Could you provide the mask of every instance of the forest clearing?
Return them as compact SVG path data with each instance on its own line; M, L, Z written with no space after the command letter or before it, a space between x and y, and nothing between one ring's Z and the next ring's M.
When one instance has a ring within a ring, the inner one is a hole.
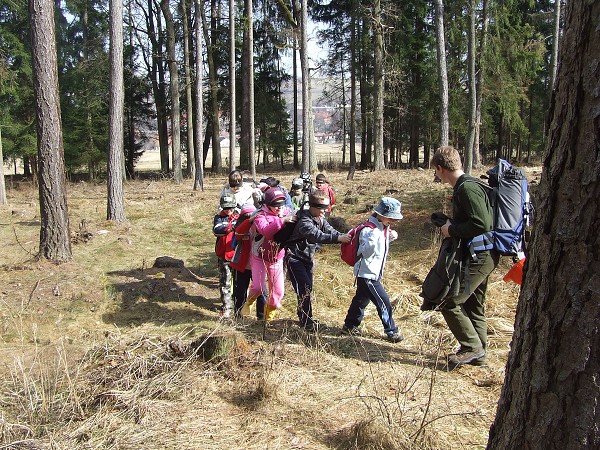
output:
M339 245L326 245L316 254L314 315L324 326L316 333L307 333L297 325L295 295L287 281L283 310L270 327L252 318L235 321L219 319L218 277L211 223L226 176L207 176L204 191L193 191L189 179L180 185L160 178L125 182L126 225L106 221L106 183L69 183L68 201L74 260L61 265L36 260L40 223L37 187L29 181L7 182L9 206L0 210L2 258L0 285L2 341L0 346L1 398L0 432L2 448L89 449L276 449L404 449L485 448L500 392L512 333L519 286L501 280L513 263L505 257L491 276L487 302L489 344L488 367L466 366L449 371L444 359L456 344L440 313L420 311L420 286L437 255L440 240L428 222L432 212L446 209L450 188L434 182L431 170L378 171L356 173L353 181L346 181L346 172L326 172L338 198L333 214L351 226L367 218L378 198L385 194L401 200L404 217L397 227L399 239L393 243L383 281L395 307L394 318L406 340L397 345L384 341L375 308L370 304L363 325L364 338L341 335L340 328L354 292L352 269L339 258ZM193 349L223 335L233 337L232 345L210 357ZM152 267L161 255L183 260L184 267ZM296 173L272 173L287 187ZM539 177L540 168L526 170L531 181Z

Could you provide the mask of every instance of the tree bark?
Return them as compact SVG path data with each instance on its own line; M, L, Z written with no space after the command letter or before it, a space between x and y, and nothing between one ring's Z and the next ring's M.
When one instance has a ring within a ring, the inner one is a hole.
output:
M560 28L561 10L561 6L562 0L555 0L554 5L554 23L552 39L552 53L550 69L550 81L549 85L551 93L556 83L557 67L558 56L560 36L561 29Z
M307 0L301 0L301 7L300 36L300 53L302 80L302 149L301 168L302 172L310 172L310 137L309 126L310 114L309 116L310 101L308 88L309 72L309 65L307 49L307 24L308 20L307 5Z
M5 184L4 171L4 166L3 153L2 142L1 125L0 128L0 205L5 205L8 203L7 201Z
M230 113L229 136L230 143L229 146L229 170L233 171L236 166L235 162L236 158L235 150L236 146L236 76L235 65L236 61L235 42L235 0L229 0L229 24L230 28L229 32L230 46L229 56L230 86Z
M473 161L473 155L475 143L477 114L476 73L476 54L475 50L476 34L476 0L469 0L469 21L468 44L468 54L467 58L468 64L469 103L469 118L467 144L465 150L464 160L463 164L465 173L470 175L472 171Z
M207 46L207 55L210 95L209 99L210 103L211 119L209 123L212 127L212 161L211 172L220 172L222 164L221 158L219 114L218 95L219 88L217 76L216 57L216 51L217 35L216 26L217 20L216 16L217 12L216 4L216 0L211 0L211 29L209 34L209 28L207 24L206 16L202 9L202 16L205 39Z
M39 255L56 263L66 262L72 258L66 190L66 182L64 168L64 153L58 85L57 57L54 18L54 4L52 0L29 0L29 10L32 44L32 59L36 105L36 121L39 169L38 171L41 225Z
M600 58L600 35L597 28L600 18L600 3L592 0L567 3L565 32L559 52L559 71L550 110L551 123L538 197L537 215L517 310L515 329L503 387L495 421L490 431L488 449L588 449L600 447L600 390L597 383L600 370L600 276L598 250L600 246L600 173L598 169L598 123L600 74L597 62Z
M246 169L250 169L249 145L250 139L249 127L250 101L248 90L251 82L248 68L249 64L249 59L252 49L249 45L249 32L247 24L248 20L248 1L244 0L243 36L241 62L241 72L240 70L241 83L240 128L240 168Z
M293 167L296 169L300 169L298 143L298 70L297 66L298 46L297 29L294 29L293 34L293 50L292 48L293 60L292 78L293 86L293 157Z
M247 88L248 102L248 151L251 175L253 179L256 179L255 139L254 96L254 53L253 10L253 4L252 0L245 0L247 7L247 21L248 51L247 56L248 84Z
M383 54L383 36L381 10L381 5L380 0L375 0L373 4L373 14L372 18L373 22L374 46L374 150L373 167L375 171L385 169L384 158L384 138L383 133L384 123L383 119L384 111L384 97Z
M169 0L161 0L161 7L165 20L165 25L167 33L167 60L170 78L171 108L171 138L172 160L174 181L178 184L182 182L180 130L181 117L179 95L179 82L178 69L175 51L175 27L169 4Z
M109 107L109 150L107 170L107 220L118 222L126 222L126 217L124 203L123 180L124 176L124 92L123 69L123 4L121 0L110 0L109 5L110 50Z
M477 59L478 63L478 69L476 72L476 109L475 130L475 134L473 150L473 166L477 168L481 168L482 158L480 150L480 141L482 118L482 111L483 97L482 92L484 84L484 73L485 69L484 64L485 59L484 56L487 46L488 22L488 0L482 0L482 26L479 50Z
M439 117L440 137L439 146L447 146L449 141L449 114L448 110L449 100L448 79L446 57L445 33L444 20L444 11L443 0L435 0L435 16L436 32L438 76L440 103Z
M196 73L195 82L195 91L196 107L197 113L194 118L194 135L195 133L194 145L195 167L196 165L193 190L203 190L204 166L203 150L202 146L203 142L202 136L203 122L203 96L202 88L203 84L202 63L202 39L203 33L201 15L202 4L201 0L195 0L195 27L194 31L195 43L195 69Z
M162 62L163 48L163 42L160 15L160 11L154 9L154 4L153 0L148 0L148 16L147 20L148 28L148 35L152 44L151 69L151 79L156 107L159 145L160 152L161 170L164 174L168 174L170 165L169 158L168 133L164 71ZM154 16L156 16L156 27L154 23Z
M187 156L186 160L187 164L186 172L187 176L193 178L195 173L194 138L194 128L193 123L194 119L193 108L193 100L192 91L193 87L191 69L193 63L192 52L190 43L192 36L190 32L190 5L187 0L181 0L182 19L184 36L183 35L184 51L185 90L186 96L186 138Z
M351 0L351 30L350 51L351 55L350 68L350 106L349 129L349 157L350 165L347 177L347 180L353 180L356 168L356 80L357 76L356 63L356 0Z

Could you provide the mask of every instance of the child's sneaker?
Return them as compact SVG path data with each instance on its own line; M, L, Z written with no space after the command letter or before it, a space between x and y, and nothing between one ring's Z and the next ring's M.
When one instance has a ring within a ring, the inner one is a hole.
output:
M394 343L398 343L404 340L404 338L400 333L396 332L396 333L387 334L386 339L391 342Z
M342 329L342 333L353 336L361 336L362 334L359 328L354 326L349 327L345 325L343 325Z

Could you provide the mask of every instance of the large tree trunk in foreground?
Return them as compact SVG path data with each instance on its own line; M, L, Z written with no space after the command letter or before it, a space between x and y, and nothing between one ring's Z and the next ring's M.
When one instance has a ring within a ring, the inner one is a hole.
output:
M523 286L518 305L514 337L496 418L490 432L488 449L588 449L600 447L600 392L598 376L600 372L600 232L600 187L598 118L600 109L600 97L597 92L600 81L600 36L597 26L600 20L600 1L568 1L565 35L560 48L559 72L550 113L552 118L539 195L537 214Z
M34 87L36 103L36 118L39 167L39 193L41 222L39 256L57 263L68 261L72 258L66 191L66 182L64 168L64 154L58 82L57 60L54 17L54 4L52 0L30 0L29 9L32 43L32 58L34 77Z

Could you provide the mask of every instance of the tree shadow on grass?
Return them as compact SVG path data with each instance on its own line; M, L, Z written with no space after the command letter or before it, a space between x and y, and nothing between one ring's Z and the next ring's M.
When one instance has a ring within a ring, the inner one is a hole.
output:
M103 314L103 322L122 326L136 326L145 323L153 323L158 325L167 324L171 325L215 318L209 311L215 311L220 305L220 299L214 296L218 289L218 281L212 277L198 276L185 266L178 267L157 267L109 272L110 288L115 294L117 301L115 310Z

